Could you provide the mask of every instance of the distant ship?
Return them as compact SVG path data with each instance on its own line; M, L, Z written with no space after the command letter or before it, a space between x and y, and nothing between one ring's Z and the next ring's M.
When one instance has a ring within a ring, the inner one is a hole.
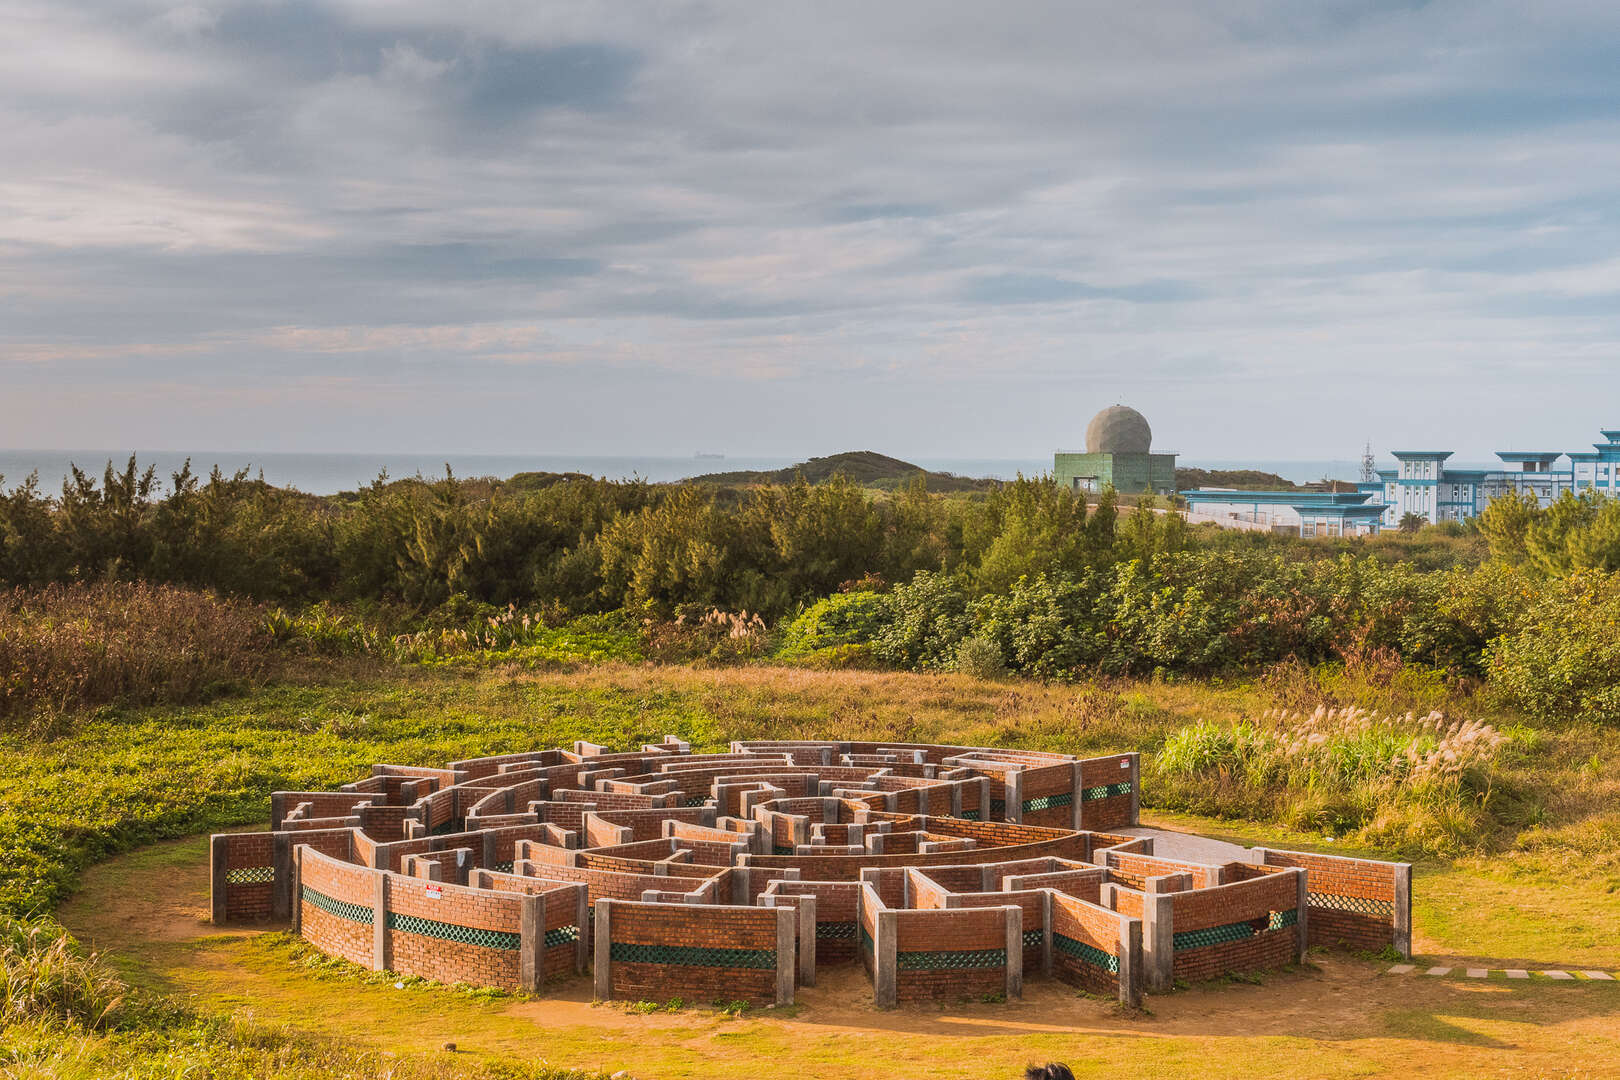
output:
M706 452L697 452L692 456L697 460L723 460L726 456L722 453Z

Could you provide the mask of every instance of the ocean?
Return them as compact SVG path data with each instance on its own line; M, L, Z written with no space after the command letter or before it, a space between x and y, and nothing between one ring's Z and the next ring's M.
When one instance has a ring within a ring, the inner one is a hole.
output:
M354 490L375 480L385 469L390 477L441 476L448 465L458 477L505 477L524 471L577 472L612 479L640 478L650 482L669 482L705 473L786 468L804 458L743 456L707 457L683 456L604 456L552 454L439 454L412 452L346 453L196 451L136 451L140 466L154 465L163 483L189 459L195 472L205 475L216 464L228 473L245 467L274 485L292 487L315 495ZM7 491L37 471L42 489L55 494L74 465L98 477L109 461L121 469L130 452L91 449L45 450L0 450L0 482ZM1353 481L1359 473L1359 461L1298 460L1242 461L1182 458L1179 465L1206 468L1247 468L1273 472L1297 483L1327 478ZM898 455L925 468L964 476L1009 479L1018 474L1037 475L1051 471L1051 459L913 457Z

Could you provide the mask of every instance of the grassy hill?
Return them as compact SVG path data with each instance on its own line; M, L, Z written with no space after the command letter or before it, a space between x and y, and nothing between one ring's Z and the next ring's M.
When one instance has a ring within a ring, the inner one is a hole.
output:
M1245 490L1294 490L1302 487L1274 473L1248 469L1232 470L1211 470L1193 467L1178 467L1175 473L1177 490L1186 490L1203 487L1240 489Z
M801 473L810 484L821 483L841 472L848 480L863 486L890 489L906 486L919 473L925 475L929 489L936 492L982 490L993 487L995 480L959 477L949 473L928 471L917 465L873 451L865 450L812 458L797 465L774 471L737 471L705 474L689 478L684 482L725 486L790 483Z

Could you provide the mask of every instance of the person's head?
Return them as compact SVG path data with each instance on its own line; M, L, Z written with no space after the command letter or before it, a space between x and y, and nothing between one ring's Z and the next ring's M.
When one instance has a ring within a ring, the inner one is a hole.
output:
M1059 1063L1049 1063L1043 1066L1031 1065L1026 1068L1025 1080L1075 1080L1073 1073L1066 1065Z

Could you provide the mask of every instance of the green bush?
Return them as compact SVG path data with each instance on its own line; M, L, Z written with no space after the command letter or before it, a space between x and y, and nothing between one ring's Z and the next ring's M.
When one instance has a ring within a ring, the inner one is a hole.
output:
M909 668L945 670L953 666L959 645L973 631L973 621L968 611L968 600L961 587L946 575L922 570L908 584L897 586L890 595L891 617L872 642L873 653L887 663Z
M955 665L957 671L978 679L993 679L1003 677L1008 671L999 646L992 640L983 636L973 636L962 641L957 651Z
M790 623L784 631L778 655L784 659L800 659L822 650L849 645L869 644L891 618L891 603L886 595L869 591L833 594L813 604Z
M1547 724L1589 721L1610 725L1620 724L1620 576L1590 571L1578 574L1537 596L1511 631L1493 640L1487 651L1487 664L1494 691L1529 715Z

